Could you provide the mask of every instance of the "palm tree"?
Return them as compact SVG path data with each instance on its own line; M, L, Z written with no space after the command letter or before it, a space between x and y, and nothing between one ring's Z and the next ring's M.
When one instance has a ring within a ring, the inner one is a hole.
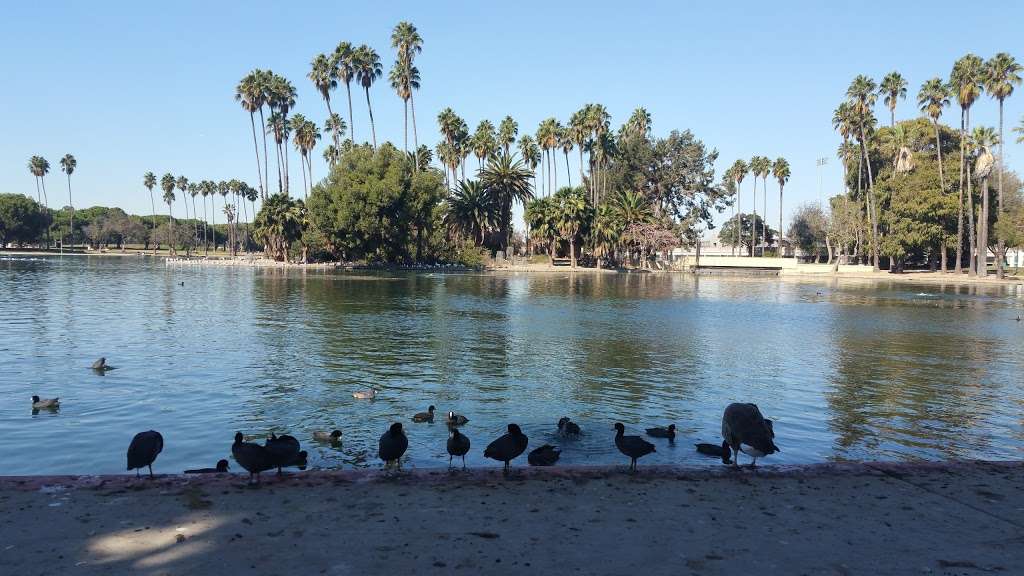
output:
M601 270L605 258L613 251L620 238L622 231L618 224L619 222L614 208L607 202L597 207L590 230L590 241L591 247L597 260L597 268Z
M175 199L174 188L175 190L176 181L173 175L169 173L165 173L162 177L160 182L161 188L164 192L163 199L168 206L168 213L169 235L168 239L169 253L172 256L176 254L174 243L175 236L173 228L172 204Z
M741 247L740 229L741 231L740 220L742 212L741 207L741 184L743 180L748 172L748 165L743 159L737 159L729 170L736 183L736 196L737 200L736 219L736 246Z
M590 169L592 184L592 204L596 205L600 203L606 184L603 168L609 162L614 144L609 134L610 115L604 105L598 104L589 104L585 107L586 113L585 124L588 129L590 136L588 144L588 149L590 153Z
M527 168L530 170L534 180L534 189L537 189L537 179L536 170L541 160L541 155L540 150L535 140L529 134L525 134L520 139L518 143L519 154Z
M307 76L312 82L319 92L324 100L328 111L328 119L336 118L331 107L330 96L330 91L337 87L337 72L331 58L322 53L315 56L311 63L311 69ZM339 135L336 131L331 133L335 147L340 147Z
M216 250L215 209L212 196L215 193L216 187L215 183L209 180L204 180L201 184L201 192L204 198L203 202L204 206L204 219L206 215L206 198L210 197L211 214L208 225L210 232L210 239L204 240L205 244L204 249L205 254L208 255L209 251L209 241L212 240L215 252Z
M302 114L295 114L291 121L292 127L295 133L295 147L300 153L304 183L304 194L308 196L309 189L311 188L313 180L311 170L310 152L315 147L316 141L320 139L321 135L319 128L314 122L307 120ZM308 173L308 185L305 179Z
M200 187L198 183L193 181L188 184L188 193L191 198L194 224L194 244L198 253L199 234L198 223L198 215L195 203L195 198L200 192ZM205 222L205 203L204 206L204 238L206 233Z
M890 111L891 121L890 126L895 126L895 108L899 99L906 100L907 88L907 82L898 72L894 71L886 75L880 83L878 91L879 95L884 97L884 102Z
M557 177L555 174L552 151L558 146L558 135L560 128L558 121L554 117L543 120L540 124L536 133L536 139L545 157L547 172L547 194L550 195L552 191L557 187Z
M761 176L762 168L761 156L756 155L751 158L749 165L750 172L753 177L753 214L752 223L756 223L757 219L756 194L756 189L757 179ZM752 224L751 228L751 256L755 256L755 247L757 243L757 233L756 226Z
M957 237L956 267L959 271L962 262L964 201L966 147L967 134L970 126L970 108L979 96L984 78L984 66L981 58L969 53L955 62L951 73L949 85L961 108L961 117L960 182ZM973 275L976 268L973 263L974 253L973 225L971 223L969 233L970 242L969 265L969 274ZM973 209L969 209L968 214L969 221L973 224ZM967 198L968 202L972 204L972 199L968 193Z
M506 116L500 123L498 128L497 143L502 147L505 154L508 155L510 152L510 146L515 143L518 132L518 123L510 116Z
M347 125L340 115L334 113L325 120L324 125L324 132L332 135L332 141L339 142L344 135L347 129ZM339 152L341 149L340 145L335 145L331 144L327 148L333 151L329 155L325 149L324 157L331 166L336 162ZM329 156L334 159L329 159Z
M571 138L578 151L579 157L579 161L580 181L582 185L587 185L584 173L584 161L583 157L584 149L589 146L590 130L587 124L587 118L588 110L585 106L584 108L573 113L570 118L567 128L568 137ZM593 204L595 199L592 190L590 192L590 199Z
M185 207L186 215L185 219L187 223L188 217L188 203L185 195L187 194L188 188L189 183L187 178L183 176L179 176L176 180L176 185L178 189L182 194L182 199L185 200L184 207ZM189 248L186 244L186 249L187 255L189 252Z
M558 191L555 197L558 202L557 222L556 226L559 231L561 237L569 243L570 267L576 269L576 256L575 243L588 207L585 196L580 189L564 188Z
M373 83L382 76L382 68L379 56L374 49L364 44L355 50L353 61L357 80L364 89L366 97L371 127L373 146L376 150L375 126L369 94L369 90Z
M499 153L491 158L487 164L480 172L480 180L497 207L499 226L502 238L502 248L506 250L511 240L512 230L512 205L517 202L524 205L534 196L530 182L531 172L525 168L522 162L510 155Z
M333 166L337 161L339 157L339 150L335 148L333 144L330 144L323 149L322 156L326 163L327 162L329 166Z
M834 129L838 131L843 139L842 149L848 148L850 137L856 132L855 119L853 111L853 106L848 100L839 104L834 112L832 121ZM849 169L849 157L843 160L843 177L844 189L849 190L847 180ZM858 180L860 175L858 172Z
M559 126L557 136L559 145L562 149L565 159L566 165L568 186L571 187L571 176L568 155L574 146L574 141L568 129L564 127Z
M762 181L764 211L762 220L761 241L768 245L766 217L767 217L767 179L772 171L772 162L768 157L762 156L760 159L760 165L759 176ZM762 258L764 255L764 250L762 250ZM756 193L755 195L755 206L756 204Z
M155 233L156 227L156 222L155 203L153 195L153 189L156 185L157 181L155 175L151 172L146 172L143 177L144 185L149 191L151 199L151 205L153 217L152 218L152 229ZM153 256L156 254L156 247L157 243L154 238Z
M408 153L408 128L409 102L412 96L413 88L418 89L420 80L418 69L410 64L401 60L397 60L389 73L389 82L400 98L403 102L405 111L404 122L404 137L403 150Z
M349 114L350 139L355 143L354 125L350 84L356 75L355 60L356 53L351 44L343 41L339 43L334 52L332 62L335 70L334 75L343 82L345 83L347 93Z
M77 166L77 161L73 155L69 154L65 154L65 156L61 158L60 163L62 171L66 174L68 183L70 218L69 234L72 250L74 246L74 229L73 225L74 221L74 211L72 199L71 180L71 176ZM61 248L63 251L63 239L61 242Z
M492 156L497 147L497 139L494 126L489 120L482 120L478 125L472 137L472 148L473 154L478 158L478 169L483 169L483 162Z
M651 116L649 112L642 107L638 107L634 111L623 127L623 131L624 135L634 138L649 138L651 127Z
M462 180L448 200L448 209L444 218L445 225L454 235L472 238L478 247L484 244L487 232L498 224L498 209L492 197L486 190L480 181Z
M1019 126L1013 128L1012 131L1021 135L1016 138L1016 143L1020 144L1024 142L1024 116L1022 116L1019 122Z
M978 223L977 240L978 254L976 266L978 276L987 276L987 261L990 200L989 177L995 164L990 149L999 142L999 137L996 131L991 127L979 126L972 131L971 142L977 153L974 177L980 179L981 205Z
M879 268L878 243L878 227L876 203L874 198L873 177L867 143L867 136L869 129L874 124L874 116L872 108L876 100L875 84L872 79L864 75L858 75L851 83L847 91L847 95L853 106L853 113L857 121L857 138L860 144L862 158L867 169L868 181L868 210L871 222L872 236L871 248L873 267L876 272Z
M998 200L997 211L1002 216L1004 208L1003 196L1003 156L1004 100L1013 93L1015 85L1020 85L1022 81L1020 74L1022 67L1009 53L998 53L987 61L985 65L985 87L990 96L997 99L999 103L999 130L998 135L999 149L997 171ZM1000 237L997 250L997 276L1002 279L1005 275L1003 264L1005 248L1005 241Z
M945 188L942 161L940 131L938 122L944 108L950 104L948 87L940 78L936 77L923 82L918 93L918 104L921 111L929 117L932 121L935 132L937 159L940 182L940 189L944 192Z
M222 180L217 182L215 192L220 194L222 197L222 212L226 207L226 198L231 189L231 184L226 181ZM229 235L225 243L225 251L230 252L232 250L230 234L230 221L227 228ZM211 207L215 212L215 207L214 198L211 197ZM289 196L284 193L285 198ZM214 227L214 229L214 235L216 232ZM216 248L216 242L215 244L215 250Z
M274 111L267 119L267 133L273 135L276 146L276 152L278 176L278 194L286 194L284 183L284 163L281 148L285 140L284 132L290 128L283 116Z
M297 92L291 82L282 76L274 75L271 81L270 88L271 92L270 101L272 108L276 109L280 117L281 127L280 135L282 139L278 144L283 160L283 171L284 191L287 195L290 191L288 142L290 137L290 126L288 122L288 113L295 105Z
M786 159L779 157L774 162L772 166L772 173L779 185L780 210L779 219L779 256L783 256L782 248L783 220L783 191L784 187L791 175L790 167Z
M262 107L265 103L263 88L260 78L260 71L257 69L244 76L236 87L235 98L250 115L251 125L261 193L266 194L263 182L263 174L260 160L258 143L256 135L255 122L254 118L257 111L261 112L261 126L262 122Z
M398 23L392 31L391 46L397 50L398 60L409 74L409 78L406 83L407 91L407 98L412 115L414 139L414 149L419 150L413 93L420 88L420 79L418 70L414 64L415 56L422 51L423 40L415 26L411 22L403 21Z
M29 169L37 179L37 187L41 185L43 206L46 217L46 234L47 248L49 248L50 242L49 218L48 199L45 186L45 175L50 171L50 164L43 156L33 156L30 160L29 165ZM37 189L37 199L38 197L38 187Z
M524 208L524 219L530 231L531 236L539 240L544 240L545 250L549 257L549 263L554 266L554 261L558 236L557 223L557 207L553 198L537 198L528 202Z

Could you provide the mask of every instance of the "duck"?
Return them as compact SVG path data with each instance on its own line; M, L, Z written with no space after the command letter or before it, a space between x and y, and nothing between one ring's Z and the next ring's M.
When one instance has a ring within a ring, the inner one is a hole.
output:
M143 467L148 467L150 478L153 477L152 465L163 448L163 437L158 431L150 430L135 435L132 440L127 451L127 470L130 471L134 469L137 473L137 479L139 476L139 470Z
M186 470L183 472L186 474L216 474L229 472L229 462L225 459L220 459L214 468L205 468Z
M232 455L238 464L250 473L249 483L252 484L255 477L255 483L259 483L259 476L261 472L273 469L275 467L269 454L265 447L255 443L249 442L245 442L242 432L237 432L234 438L234 442L232 446Z
M511 423L507 427L507 433L493 441L488 445L484 452L484 456L504 463L504 472L509 471L511 461L522 454L526 449L528 445L528 439L517 424Z
M470 449L470 439L459 431L457 428L452 428L451 433L447 441L447 450L450 455L449 464L450 469L452 465L452 459L457 456L461 457L463 462L463 469L466 469L465 456Z
M647 428L646 431L647 435L657 438L667 438L670 442L674 441L676 435L675 432L676 428L675 424L671 424L666 427L659 427Z
M721 446L707 443L702 443L694 444L698 453L708 456L716 457L720 457L725 465L731 463L731 449L727 441L723 441Z
M528 455L528 463L532 466L553 466L560 456L560 450L553 446L546 444L531 451Z
M430 405L427 411L418 413L413 416L412 419L413 422L422 423L426 422L433 423L434 419L435 406Z
M114 369L114 367L107 364L105 357L101 357L91 365L91 369L98 372L103 372Z
M286 434L278 436L272 433L270 437L266 440L264 446L274 466L276 466L279 475L283 473L281 468L295 466L305 469L306 463L306 458L298 440L292 436Z
M342 432L336 429L330 432L322 431L313 431L313 440L320 442L328 442L334 444L341 442Z
M725 442L736 455L733 459L733 465L739 467L738 455L741 451L753 457L751 467L755 467L757 458L781 451L774 443L774 433L772 421L763 417L757 405L752 403L732 403L727 406L724 412L722 420L722 435Z
M353 398L360 399L364 399L371 400L375 399L376 395L376 391L372 389L366 389L364 390L358 390L352 393Z
M655 446L638 436L628 436L624 435L624 425L620 422L613 425L616 431L615 444L619 451L631 459L630 470L636 472L637 460L641 457L651 453L656 452Z
M581 428L567 417L561 417L558 422L558 431L564 436L579 436L581 432Z
M32 395L32 409L36 410L45 409L55 409L59 408L59 398L43 399L36 395Z
M468 418L462 415L457 414L449 410L447 418L447 424L450 426L458 426L466 424L469 420Z
M386 432L379 438L379 449L378 454L379 458L385 462L385 467L394 464L400 468L400 459L404 454L408 447L408 440L405 434L401 423L397 422L392 424Z

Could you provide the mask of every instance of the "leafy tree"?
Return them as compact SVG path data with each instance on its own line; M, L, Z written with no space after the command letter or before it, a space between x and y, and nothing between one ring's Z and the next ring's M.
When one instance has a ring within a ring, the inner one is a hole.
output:
M765 224L760 215L739 213L736 219L731 219L726 222L718 233L719 240L723 245L736 246L736 238L739 237L740 247L745 247L749 256L753 255L754 230L764 228L766 236L766 240L769 244L774 241L776 232ZM737 235L736 224L737 219L740 223L740 231Z
M274 194L265 201L255 219L254 226L254 232L256 239L264 244L264 250L267 256L277 261L286 261L291 244L301 239L304 231L305 207L302 201L283 194Z
M579 188L571 188L567 187L561 189L554 195L553 199L556 205L556 212L555 217L557 230L561 239L569 244L570 268L576 268L577 259L576 252L576 247L580 236L585 234L591 219L591 210L587 201L585 189Z
M452 234L473 240L477 246L482 246L489 231L497 226L499 210L491 197L479 181L469 181L463 180L449 198L444 223Z
M889 109L891 117L890 126L895 126L895 110L898 100L902 99L905 100L907 93L907 82L899 72L893 71L886 75L881 82L879 86L879 95L883 97L884 102Z
M502 249L506 250L511 239L512 229L512 208L515 203L524 204L533 197L533 191L530 182L531 173L524 166L521 160L503 153L499 153L489 161L480 173L480 180L498 209L498 222L501 239Z
M832 257L828 233L828 218L822 209L816 203L800 205L793 215L788 234L789 238L802 253L818 261L821 259L822 248L827 248L830 262Z
M543 245L549 257L549 261L552 266L556 256L557 244L560 234L558 227L558 205L553 197L543 197L529 200L524 209L524 219L529 227L531 236Z
M0 194L0 248L5 247L9 244L21 246L39 241L43 236L47 225L47 221L42 208L37 202L26 196L18 194Z

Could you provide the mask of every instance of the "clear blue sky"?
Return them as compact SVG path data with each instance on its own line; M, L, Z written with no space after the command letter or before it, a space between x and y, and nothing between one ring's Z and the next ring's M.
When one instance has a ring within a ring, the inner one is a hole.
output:
M828 156L829 164L823 172L826 196L838 192L842 172L834 156L839 139L831 127L831 114L853 76L862 72L877 78L897 69L910 81L910 98L896 109L899 118L918 115L913 98L921 82L936 75L947 77L955 59L970 51L984 57L1006 50L1024 61L1024 4L998 1L977 9L954 3L711 2L530 2L388 3L182 2L152 4L135 2L16 3L5 7L0 26L1 109L7 114L0 132L0 191L35 195L34 181L25 166L30 155L45 155L53 167L47 183L51 205L66 205L67 189L57 161L67 151L80 163L73 179L76 206L117 205L136 213L149 213L149 198L140 181L144 172L184 174L191 179L240 179L257 184L248 117L232 98L236 81L254 67L269 68L291 79L299 91L296 110L321 123L326 114L325 105L305 76L314 54L331 51L340 40L373 45L386 65L385 78L371 90L379 138L402 144L402 104L387 84L386 71L394 59L388 36L398 20L413 21L425 40L418 62L423 88L416 94L421 143L436 143L436 112L449 105L473 127L484 117L496 122L509 113L531 134L542 119L553 115L563 122L585 102L603 102L618 127L638 105L648 108L656 135L687 128L720 153L719 173L735 159L758 154L789 159L794 174L787 188L786 214L799 203L818 199L815 157ZM973 123L996 125L997 106L985 95L972 111ZM1024 115L1024 90L1020 89L1006 104L1007 131ZM369 138L365 101L359 93L353 95L357 137ZM1024 148L1008 138L1007 165L1020 170ZM776 189L769 184L768 222L777 221ZM314 174L325 175L320 146L315 153ZM335 93L336 111L343 112L344 89ZM943 119L955 126L959 112L953 107ZM749 178L744 189L744 207L750 206ZM291 181L302 182L296 161Z

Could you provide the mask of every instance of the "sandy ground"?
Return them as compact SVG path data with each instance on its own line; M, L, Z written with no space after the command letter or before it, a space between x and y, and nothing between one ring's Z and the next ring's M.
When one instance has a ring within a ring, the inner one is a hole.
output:
M913 464L874 464L698 471L675 468L648 468L630 476L622 468L518 469L506 478L498 471L401 473L390 477L374 472L312 472L266 477L260 487L247 487L242 476L187 478L162 475L153 480L130 477L0 478L0 573L16 575L53 574L329 574L702 574L871 575L894 574L1024 574L1024 463Z

